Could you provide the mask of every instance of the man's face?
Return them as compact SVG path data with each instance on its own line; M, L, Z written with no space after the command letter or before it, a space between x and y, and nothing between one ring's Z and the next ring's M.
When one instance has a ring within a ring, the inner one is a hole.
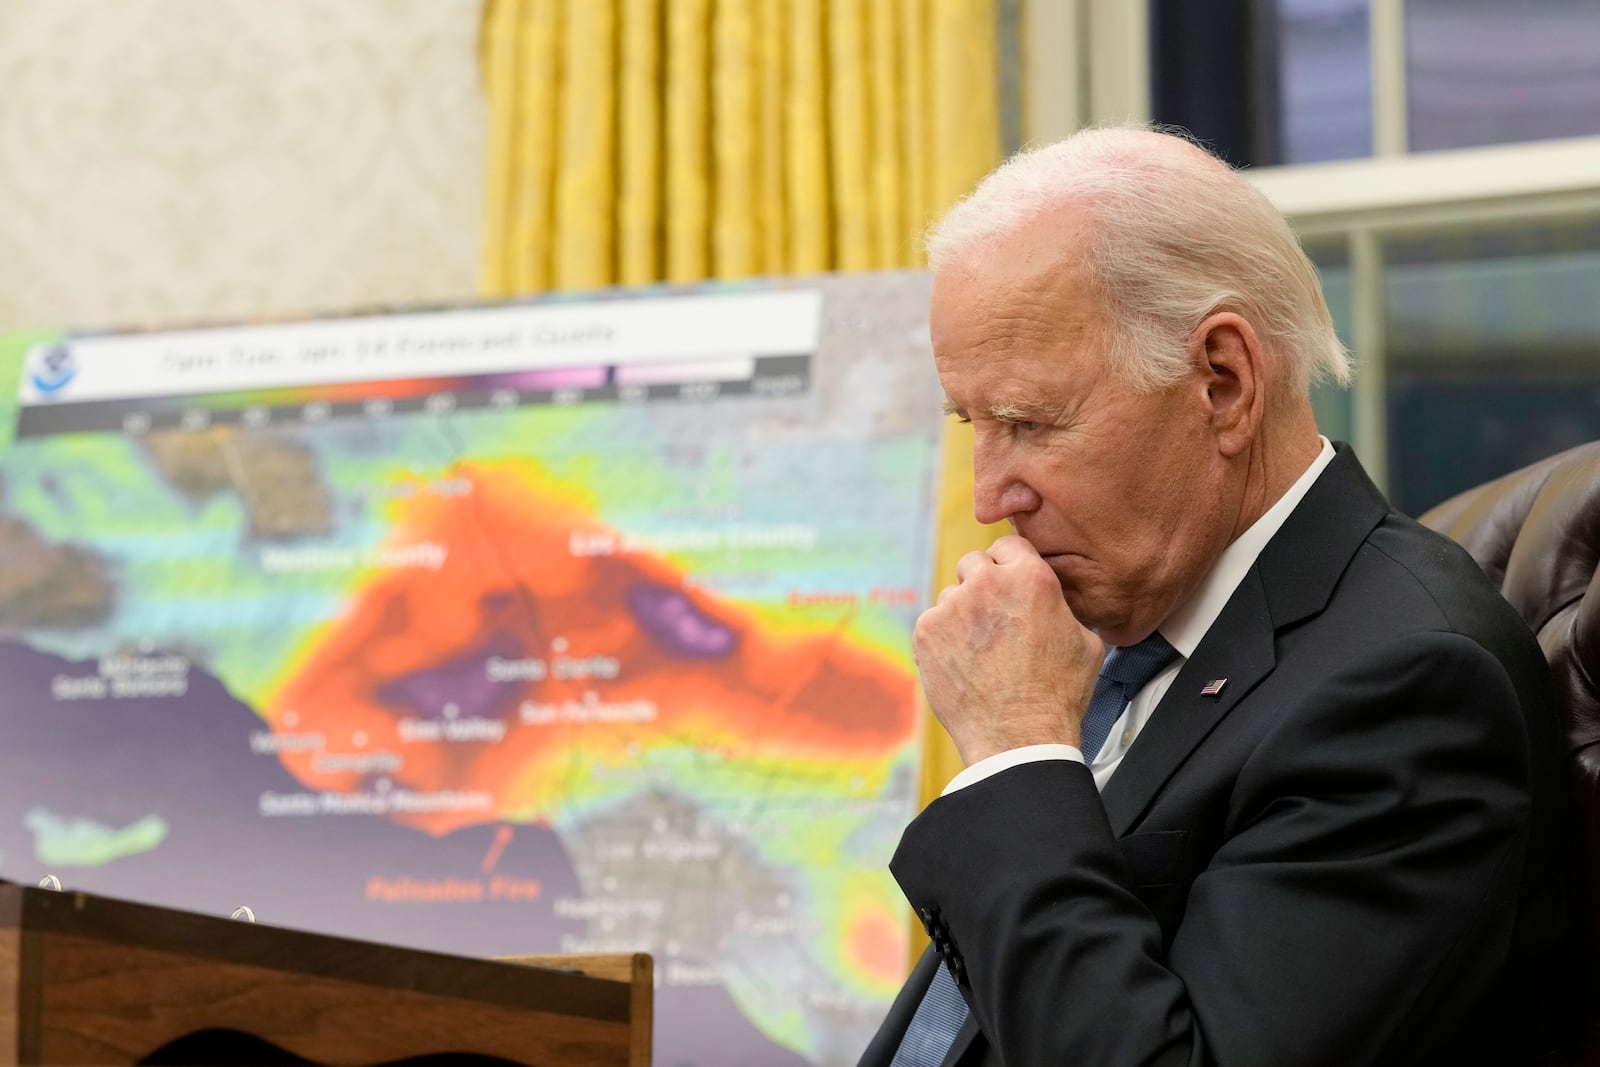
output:
M934 285L930 322L938 372L951 408L974 424L975 513L980 522L1009 521L1054 570L1073 614L1115 645L1142 639L1191 593L1229 539L1226 486L1211 434L1204 375L1196 368L1174 387L1139 395L1105 368L1100 312L1080 267L1031 254L1025 238L995 252L977 254L940 271Z

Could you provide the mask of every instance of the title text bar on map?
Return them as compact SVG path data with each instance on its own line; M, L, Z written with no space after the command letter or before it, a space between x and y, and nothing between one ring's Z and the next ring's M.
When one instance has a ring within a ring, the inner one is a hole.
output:
M705 294L567 304L539 304L193 331L72 338L30 350L18 395L23 406L449 375L471 375L545 368L645 364L730 357L807 354L815 351L820 331L821 294L813 290Z

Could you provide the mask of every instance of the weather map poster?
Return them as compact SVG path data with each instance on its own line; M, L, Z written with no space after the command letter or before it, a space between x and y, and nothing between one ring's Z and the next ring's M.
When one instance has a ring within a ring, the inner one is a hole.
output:
M180 331L0 335L0 364L19 384L0 416L0 828L0 877L28 883L53 874L70 888L226 916L241 904L276 925L470 955L648 950L657 959L656 1063L745 1066L855 1063L906 971L909 924L886 860L915 807L920 722L909 635L930 583L940 402L925 333L926 276L891 273Z

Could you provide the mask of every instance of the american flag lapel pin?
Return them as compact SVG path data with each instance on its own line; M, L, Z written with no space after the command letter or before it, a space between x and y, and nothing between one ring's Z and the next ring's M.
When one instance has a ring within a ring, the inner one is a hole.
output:
M1201 696L1213 697L1218 696L1228 681L1226 677L1214 679L1205 685L1200 691Z

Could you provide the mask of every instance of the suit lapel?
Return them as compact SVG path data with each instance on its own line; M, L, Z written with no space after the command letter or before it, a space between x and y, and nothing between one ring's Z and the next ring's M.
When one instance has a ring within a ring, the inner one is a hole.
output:
M1114 835L1121 837L1130 831L1164 783L1211 730L1271 671L1275 663L1272 624L1260 575L1252 567L1190 659L1182 667L1149 720L1101 793ZM1216 696L1201 695L1202 688L1217 678L1227 682Z
M1390 510L1386 500L1372 484L1347 446L1339 445L1334 458L1261 553L1178 675L1101 794L1114 833L1120 837L1131 831L1163 785L1228 712L1241 703L1276 666L1275 632L1323 610L1338 580L1370 532ZM1200 692L1212 680L1225 678L1228 682L1215 697Z

